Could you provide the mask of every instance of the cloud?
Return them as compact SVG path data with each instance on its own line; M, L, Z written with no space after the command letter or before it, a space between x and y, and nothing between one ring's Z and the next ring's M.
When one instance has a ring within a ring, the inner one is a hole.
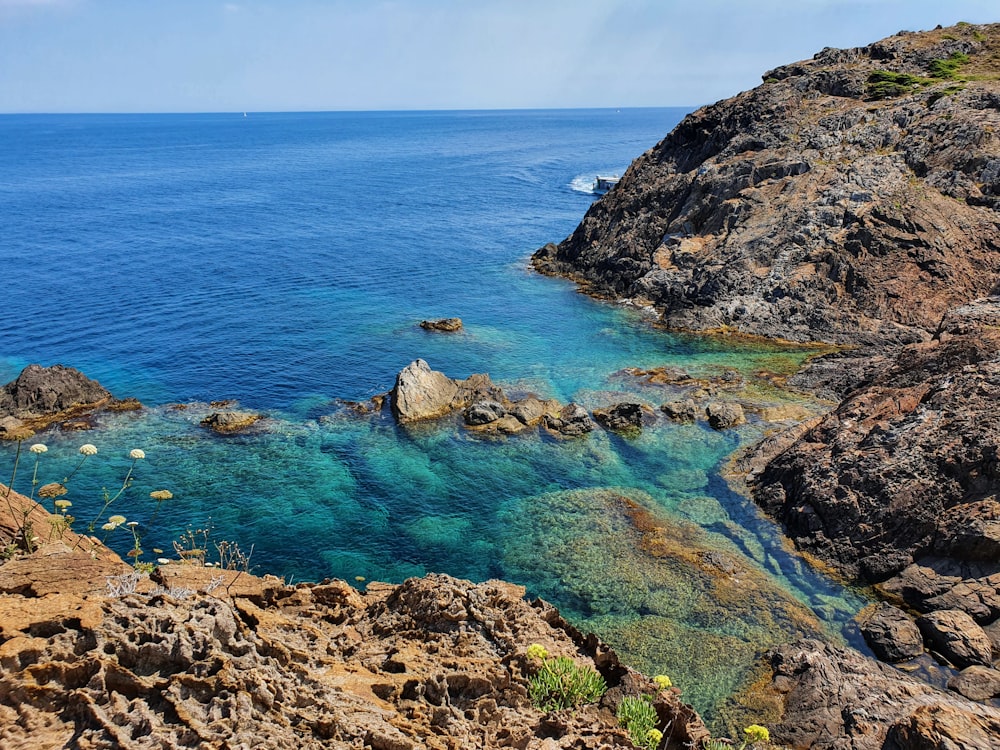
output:
M225 3L223 6L224 10L229 13L235 13L241 11L241 6L235 3Z

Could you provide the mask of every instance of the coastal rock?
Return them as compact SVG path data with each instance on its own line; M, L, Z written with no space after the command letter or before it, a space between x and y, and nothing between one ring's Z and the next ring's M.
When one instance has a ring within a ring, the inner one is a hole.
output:
M293 748L432 748L517 747L531 750L630 747L613 711L625 695L649 694L664 728L670 727L667 749L679 750L709 735L695 713L672 691L659 691L651 680L626 668L605 644L570 627L548 604L526 602L523 588L498 581L475 584L439 574L397 585L371 584L364 594L341 581L286 586L278 579L173 562L162 568L158 586L136 575L128 592L107 585L114 568L80 568L78 589L52 593L50 584L29 583L0 595L0 744L12 750L42 747L141 747L154 737L158 746ZM599 671L611 687L600 703L543 714L528 699L528 681L537 666L526 654L531 644ZM65 547L50 566L74 572L75 559Z
M445 332L456 332L462 330L463 326L462 320L456 317L433 320L424 320L419 324L422 329L430 331Z
M661 405L661 410L671 419L678 422L695 422L703 414L703 410L699 409L697 402L691 399L684 399L675 401L667 402Z
M963 25L895 36L861 48L823 51L808 60L768 71L761 86L692 113L658 144L633 162L615 188L593 204L576 230L565 241L540 248L531 260L538 271L572 277L590 294L654 305L668 326L683 330L732 332L790 340L885 346L929 340L946 310L992 292L1000 278L1000 199L995 166L1000 158L1000 116L996 50L1000 45L1000 25ZM936 73L935 60L961 59L962 82ZM919 80L919 85L885 86L884 78Z
M112 399L110 392L78 370L60 365L48 367L32 364L25 367L16 379L0 388L0 417L16 417L34 429L39 429L55 421L75 416L108 404Z
M859 627L865 641L880 660L892 663L903 661L917 657L923 652L923 640L919 629L911 618L901 610L886 603L880 603L864 611L858 618Z
M996 738L1000 737L1000 710L972 702L952 693L946 693L919 681L898 670L865 657L854 651L842 649L813 640L807 640L775 648L764 657L770 671L770 687L759 694L756 700L769 703L778 714L778 720L769 725L772 741L791 747L818 750L921 750L925 748L945 748L969 750L997 747Z
M1000 696L1000 670L974 665L966 668L948 682L948 687L971 700L980 701L986 701Z
M498 420L507 415L507 410L503 405L495 401L479 401L474 403L465 410L464 417L466 424L474 426L484 425Z
M212 412L199 423L219 434L233 434L245 431L264 418L263 415L252 412L230 410L219 412Z
M557 417L561 409L561 405L555 400L543 400L533 395L529 395L516 401L508 407L508 412L526 426L533 426L539 424L547 416Z
M916 623L931 649L942 655L946 659L960 669L975 665L992 666L992 645L982 628L966 613L960 610L937 610L919 617Z
M611 406L606 409L594 409L593 418L604 427L609 430L626 433L632 433L641 431L644 421L650 417L649 409L638 403L627 403L623 402Z
M566 437L579 437L587 434L595 429L596 425L584 408L577 403L570 403L561 409L557 416L546 415L543 419L543 423L546 429L550 431Z
M727 402L712 402L707 405L705 410L708 420L710 426L717 430L730 429L746 422L744 410L741 405L737 403Z
M753 497L768 513L781 521L796 545L832 564L847 575L871 582L885 581L915 562L930 565L930 559L951 560L966 571L953 570L962 579L983 579L1000 572L998 533L1000 477L1000 413L994 408L1000 395L1000 330L985 326L964 334L903 348L884 369L768 463L753 485ZM995 301L984 301L980 307L1000 307Z
M395 384L390 394L392 410L398 421L404 423L439 417L452 411L459 396L459 386L450 378L440 372L432 370L426 361L418 359L405 367L397 376Z

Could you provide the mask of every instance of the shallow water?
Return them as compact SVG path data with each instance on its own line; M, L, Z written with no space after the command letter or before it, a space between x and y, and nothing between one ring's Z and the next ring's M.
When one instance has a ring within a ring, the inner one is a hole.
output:
M76 365L121 396L137 395L150 409L103 416L96 432L44 434L43 481L61 478L72 470L82 441L100 448L69 484L78 529L98 510L103 487L114 493L129 465L128 449L141 446L147 455L114 510L139 522L145 559L171 555L173 541L187 528L205 528L252 551L253 568L294 579L397 580L435 570L473 579L508 578L555 602L569 618L600 632L644 670L669 673L698 708L709 713L739 681L770 628L789 638L799 626L766 621L755 633L734 631L733 619L695 607L655 608L582 593L613 580L617 570L585 563L601 550L629 555L629 570L650 563L647 580L662 579L663 561L642 561L625 523L609 536L587 491L605 488L639 500L667 526L690 521L702 528L697 544L735 558L765 584L741 588L747 599L729 606L773 609L783 596L806 607L819 627L835 637L863 601L818 575L787 551L776 528L720 479L719 469L733 451L771 427L756 418L736 432L659 421L630 440L600 430L584 440L565 441L534 433L502 439L466 432L453 420L399 429L386 414L359 417L345 411L336 399L366 399L391 387L396 372L417 356L455 378L484 371L506 386L595 408L628 397L655 407L678 392L622 373L624 367L679 366L701 377L739 369L759 403L787 403L757 372L792 372L807 352L671 335L653 327L647 312L590 301L567 282L535 275L526 266L532 249L569 234L593 198L579 190L587 174L622 172L630 159L656 142L684 113L678 110L309 114L250 116L0 117L0 203L7 236L0 252L6 278L17 279L18 297L0 319L0 380L9 381L28 361ZM269 416L260 432L219 438L198 425L211 400L228 398ZM416 325L421 319L458 315L466 330L452 335L426 333ZM550 551L561 544L591 552L568 570L557 567ZM656 646L668 632L681 644L721 643L717 656ZM597 513L570 524L551 499L570 498ZM693 594L663 584L654 600L688 601ZM132 539L120 528L108 540L124 553ZM163 487L175 494L158 508L147 493ZM30 457L21 466L19 488L30 478Z

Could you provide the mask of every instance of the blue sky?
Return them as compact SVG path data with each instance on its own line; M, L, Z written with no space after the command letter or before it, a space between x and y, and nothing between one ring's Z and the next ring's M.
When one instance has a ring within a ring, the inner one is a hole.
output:
M756 85L767 68L809 57L825 46L859 46L904 29L916 30L963 21L1000 22L998 0L517 0L49 0L0 0L0 112L106 112L426 109L557 107L693 106L715 101Z

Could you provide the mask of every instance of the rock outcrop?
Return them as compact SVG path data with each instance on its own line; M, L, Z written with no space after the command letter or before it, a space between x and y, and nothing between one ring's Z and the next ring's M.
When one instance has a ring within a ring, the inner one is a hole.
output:
M25 367L16 379L0 388L0 416L7 429L12 429L19 423L33 430L39 430L55 422L74 419L105 406L111 407L116 406L120 411L135 408L139 405L134 399L116 403L110 392L98 383L74 368L56 364L48 368L34 364Z
M59 543L0 567L0 746L10 750L62 747L115 748L152 747L365 748L397 750L503 747L532 749L632 747L613 711L625 695L650 694L667 738L664 747L678 750L708 735L699 718L672 690L660 691L652 681L624 667L606 645L573 629L546 603L525 601L523 588L497 581L475 584L436 574L397 585L370 584L365 594L340 581L285 586L279 579L179 563L164 565L149 581L115 559L102 562ZM528 678L538 668L526 651L531 644L600 671L610 688L600 702L546 714L534 707L528 697ZM69 575L31 577L31 570L59 570Z
M461 318L455 317L442 319L432 320L424 320L419 324L422 329L434 332L457 332L463 329L463 323Z
M770 724L772 738L789 747L817 750L921 750L933 748L956 750L982 750L1000 747L1000 709L974 703L955 694L941 691L852 651L840 649L811 639L772 650L767 656L771 685L755 697L759 704L768 703L777 715L777 721Z
M789 340L883 345L927 340L947 309L992 292L1000 279L1000 86L999 76L1000 24L981 26L965 25L919 33L903 33L859 49L825 49L812 59L766 72L762 86L689 114L662 142L633 162L617 186L595 203L570 238L537 251L532 262L542 272L570 276L595 295L653 303L669 327L702 331L722 330Z
M228 409L223 411L213 412L201 420L200 424L218 434L227 435L245 432L264 419L263 415L252 412Z

